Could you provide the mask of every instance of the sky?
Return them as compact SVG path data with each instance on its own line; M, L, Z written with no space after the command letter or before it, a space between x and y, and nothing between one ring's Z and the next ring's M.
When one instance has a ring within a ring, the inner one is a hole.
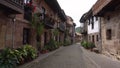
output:
M79 27L80 26L80 22L79 21L82 15L90 10L93 5L93 3L94 5L97 0L57 0L63 10L65 11L66 15L71 16L73 18L74 22L75 24L76 22L76 27Z

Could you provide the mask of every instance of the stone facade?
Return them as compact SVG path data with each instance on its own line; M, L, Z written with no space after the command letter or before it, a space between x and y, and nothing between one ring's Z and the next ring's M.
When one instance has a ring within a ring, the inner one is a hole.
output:
M3 11L0 12L0 22L1 20L0 27L0 49L2 49L6 47L17 48L18 48L26 44L29 44L36 48L37 48L38 43L37 40L38 37L37 36L36 30L31 26L31 22L25 19L24 16L25 16L24 13L18 14L20 13L12 14L7 15L7 12L6 15L3 8ZM52 37L54 40L54 36L52 31L53 31L55 27L56 29L60 27L59 26L60 22L64 22L64 27L65 25L66 21L62 19L66 18L62 16L66 16L65 13L62 12L61 8L57 2L56 0L55 1L54 3L57 3L52 5L51 6L50 2L46 2L50 0L48 0L44 1L46 0L37 0L35 1L33 0L32 5L34 5L35 9L35 11L30 14L39 13L37 12L42 13L45 9L45 15L49 16L49 18L51 18L54 22L52 23L56 23L50 28L46 27L44 27L44 30L40 37L40 40L41 42L39 46L40 46L40 49L44 47L45 44L49 42ZM64 32L59 31L59 35L56 37L58 37L58 41L60 41L64 42ZM13 18L11 18L11 16L16 16ZM28 13L27 15L29 15ZM49 23L51 23L50 21ZM48 24L47 26L49 26Z
M119 32L120 25L119 27L120 23L120 19L119 21L120 13L120 11L118 10L116 10L116 11L108 13L104 14L106 15L102 18L101 26L102 32L101 31L102 35L102 43L103 47L102 45L103 51L103 52L106 51L112 54L119 54L120 56L120 45L119 47L120 43L119 33L120 31ZM107 32L108 30L111 30L110 34L112 35L108 36ZM112 38L110 39L108 39L107 36L110 37ZM110 19L107 18L110 17Z
M13 23L12 19L2 14L0 15L1 27L1 32L0 30L1 34L0 32L1 36L1 41L2 39L1 44L1 49L3 49L3 45L5 47L9 47L16 48L21 47L23 44L23 29L25 28L30 29L30 23L29 23L18 16L16 16L16 18L14 22ZM30 42L29 40L29 43L32 43L34 41Z
M106 2L103 2L107 4L106 5L98 3L100 2L98 0L95 5L92 7L93 9L93 13L97 16L101 17L101 23L100 21L101 26L100 24L101 28L101 41L102 47L101 45L102 49L102 53L106 54L107 55L112 56L112 58L120 58L119 55L120 57L120 45L119 47L120 43L120 39L119 37L120 31L119 33L120 25L120 19L119 21L120 15L120 10L119 8L120 4L119 6L120 1L109 0L107 1L108 0L102 0L104 1ZM98 9L94 9L95 7L101 7L101 9L99 8ZM103 1L101 0L101 2Z
M100 28L101 18L100 17L93 15L93 12L92 7L87 13L83 14L83 15L80 20L81 23L83 23L83 27L81 28L82 38L83 42L85 39L85 41L94 43L96 47L99 51L100 53L102 49L101 44L101 26Z
M76 24L74 23L72 18L69 16L67 16L67 20L66 29L68 33L67 38L66 39L71 43L75 43L75 28Z
M100 35L99 37L99 32L94 33L88 34L88 40L89 42L93 42L98 49L99 49L98 45L99 43L99 39Z

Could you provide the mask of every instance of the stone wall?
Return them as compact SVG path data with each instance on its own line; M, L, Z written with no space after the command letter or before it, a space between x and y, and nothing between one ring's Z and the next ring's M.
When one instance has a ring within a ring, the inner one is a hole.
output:
M115 54L120 55L120 18L119 20L120 16L120 11L118 10L113 11L115 12L110 12L106 13L102 19L101 20L101 28L102 42L102 46L103 52L107 52L113 55L117 55ZM107 37L106 33L108 29L111 29L111 40L108 40Z
M94 33L88 34L88 40L89 42L93 42L97 48L99 44L98 44L100 40L100 37L99 32ZM93 35L94 37L94 42L93 39Z

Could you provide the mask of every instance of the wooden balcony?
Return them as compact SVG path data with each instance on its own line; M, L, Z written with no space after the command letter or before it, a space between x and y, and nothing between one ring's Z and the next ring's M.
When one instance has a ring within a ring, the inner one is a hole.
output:
M64 23L60 23L59 26L59 30L63 32L65 31L65 27Z
M54 27L54 25L55 23L53 19L49 17L45 17L44 23L45 27L45 28L49 29L53 29Z
M24 0L1 0L0 3L0 9L4 11L5 13L10 14L17 14L25 12L24 11Z

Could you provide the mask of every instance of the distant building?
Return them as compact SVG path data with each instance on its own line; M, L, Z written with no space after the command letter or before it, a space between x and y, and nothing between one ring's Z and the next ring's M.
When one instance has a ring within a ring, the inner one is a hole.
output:
M81 23L83 23L83 27L81 31L81 32L83 36L83 40L85 40L89 42L93 42L99 50L100 48L99 42L100 40L100 18L95 16L93 16L92 11L93 10L89 10L87 13L83 14L83 15L80 20Z
M67 33L66 38L70 43L74 43L75 41L75 28L76 24L72 21L74 20L69 16L67 16L66 31Z

